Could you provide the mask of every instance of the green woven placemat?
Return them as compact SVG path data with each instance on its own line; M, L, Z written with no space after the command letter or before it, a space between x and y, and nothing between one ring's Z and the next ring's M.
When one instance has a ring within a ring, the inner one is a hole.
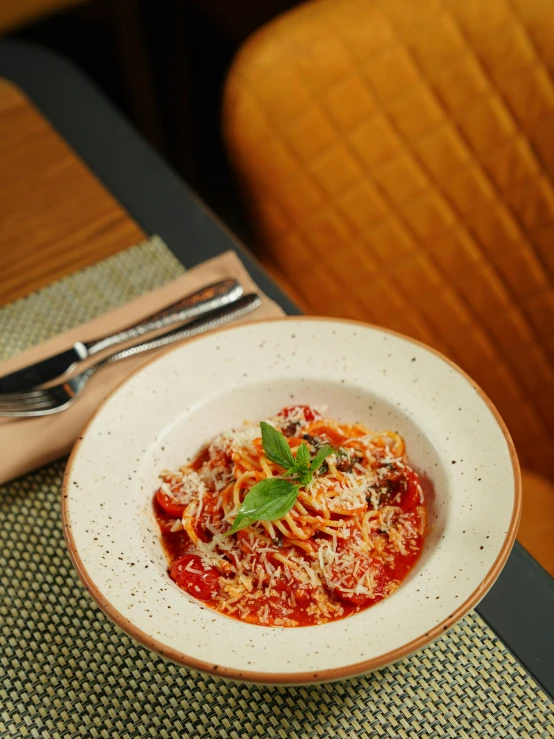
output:
M66 552L60 519L59 496L65 461L60 461L0 488L0 737L96 737L124 739L209 737L301 739L443 737L521 738L554 736L554 711L549 699L474 611L438 642L402 662L363 678L328 685L299 688L268 688L227 683L199 675L162 660L116 629L82 588ZM101 313L177 276L183 269L159 240L153 240L102 262L0 310L0 334L11 342L1 350L3 358Z

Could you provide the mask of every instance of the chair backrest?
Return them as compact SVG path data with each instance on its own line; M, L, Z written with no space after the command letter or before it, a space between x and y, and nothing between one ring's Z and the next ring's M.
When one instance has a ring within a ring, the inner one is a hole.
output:
M224 96L223 123L228 152L245 193L259 238L260 256L286 276L314 312L365 319L416 337L441 350L468 371L492 398L507 422L523 463L554 478L554 82L554 4L549 0L318 0L301 6L264 27L245 44L230 71Z

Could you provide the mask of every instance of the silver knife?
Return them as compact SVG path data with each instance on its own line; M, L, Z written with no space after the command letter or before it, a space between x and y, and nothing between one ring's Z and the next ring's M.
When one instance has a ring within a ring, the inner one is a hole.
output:
M48 382L71 371L77 363L107 349L134 339L148 333L162 329L174 324L183 322L234 302L242 295L243 289L235 279L225 279L208 286L170 305L140 321L121 330L114 334L86 342L77 342L69 349L4 376L0 378L0 393L8 393L28 390Z

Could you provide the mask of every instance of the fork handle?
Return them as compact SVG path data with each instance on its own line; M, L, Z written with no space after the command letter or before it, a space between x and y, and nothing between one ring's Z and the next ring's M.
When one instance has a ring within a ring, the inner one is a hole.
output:
M244 296L230 304L211 312L207 315L196 319L185 326L174 329L150 340L120 351L108 356L89 368L85 372L89 377L102 367L128 358L135 355L172 344L210 330L215 329L229 322L246 315L257 308L262 302L260 297L253 293Z
M236 280L228 278L205 287L198 291L150 315L139 322L128 326L115 334L103 337L83 343L87 351L86 356L91 356L106 349L139 337L145 334L165 328L175 323L181 323L215 309L220 308L236 300L241 296L243 291L241 286Z

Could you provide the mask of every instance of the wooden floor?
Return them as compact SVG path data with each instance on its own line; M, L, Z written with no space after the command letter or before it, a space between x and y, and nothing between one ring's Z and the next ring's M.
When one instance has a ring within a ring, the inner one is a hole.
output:
M0 233L0 305L6 304L74 271L81 269L142 240L146 236L140 228L79 159L17 88L0 79ZM530 552L554 576L554 484L537 475L525 472L523 515L518 538ZM287 291L287 283L281 278L278 283ZM302 304L302 296L295 295L293 290L292 297Z

